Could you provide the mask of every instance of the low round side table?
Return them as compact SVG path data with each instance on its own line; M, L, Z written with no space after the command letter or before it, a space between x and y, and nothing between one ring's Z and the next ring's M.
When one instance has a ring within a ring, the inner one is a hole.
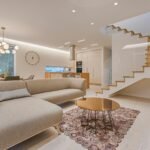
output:
M112 130L114 129L114 123L112 113L112 111L116 110L120 108L120 105L116 102L112 100L103 98L89 97L88 98L84 98L76 101L76 105L80 108L83 109L83 113L82 116L85 116L85 112L86 113L87 126L89 126L89 122L92 120L90 119L94 120L95 124L95 131L96 133L97 122L100 118L98 117L100 112L101 114L102 112L102 116L105 132L108 128ZM94 112L94 116L95 117L91 117L91 113L92 115L93 116L93 111ZM82 122L81 123L82 125Z

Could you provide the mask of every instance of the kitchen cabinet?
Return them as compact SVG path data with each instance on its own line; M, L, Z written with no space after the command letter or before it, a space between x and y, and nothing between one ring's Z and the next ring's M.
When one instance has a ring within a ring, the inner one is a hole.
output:
M101 69L102 71L101 67L102 69L101 63L102 65L102 54L101 50L93 50L89 51L77 52L77 61L82 61L82 67L83 73L86 72L88 72L90 75L90 84L99 84L97 85L101 84Z

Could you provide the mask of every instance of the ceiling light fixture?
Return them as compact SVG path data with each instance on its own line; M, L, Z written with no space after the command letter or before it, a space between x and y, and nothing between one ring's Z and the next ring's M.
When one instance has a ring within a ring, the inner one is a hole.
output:
M84 50L87 50L89 48L85 47L80 49Z
M94 43L89 46L93 47L98 46L100 45L98 43Z
M76 13L76 10L74 9L73 8L72 13Z
M16 49L17 50L20 48L16 45L10 44L5 42L5 32L6 28L5 27L1 27L2 33L2 41L0 43L0 54L9 54L10 53L15 54L16 53Z
M91 21L90 25L94 25L96 23L92 22Z
M72 43L69 41L67 42L65 42L64 45L70 45Z
M117 6L118 4L118 2L116 2L115 1L114 6Z
M82 39L77 41L78 43L82 43L86 41L85 39Z

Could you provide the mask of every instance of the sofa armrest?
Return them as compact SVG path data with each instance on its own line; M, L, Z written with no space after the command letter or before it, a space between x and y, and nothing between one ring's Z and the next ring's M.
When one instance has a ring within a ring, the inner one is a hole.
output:
M69 78L70 82L70 88L80 89L81 90L85 92L86 92L86 80L82 78Z

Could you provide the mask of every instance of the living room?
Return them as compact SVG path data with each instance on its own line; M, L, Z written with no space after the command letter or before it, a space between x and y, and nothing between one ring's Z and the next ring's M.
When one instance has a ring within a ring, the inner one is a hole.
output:
M140 0L130 1L110 0L100 1L96 0L92 1L88 0L50 1L32 0L29 2L16 0L12 1L5 0L1 1L0 18L1 18L0 25L0 116L1 120L0 127L0 150L50 150L122 150L150 150L150 135L147 130L149 126L150 88L150 31L149 27L150 19L150 2Z

